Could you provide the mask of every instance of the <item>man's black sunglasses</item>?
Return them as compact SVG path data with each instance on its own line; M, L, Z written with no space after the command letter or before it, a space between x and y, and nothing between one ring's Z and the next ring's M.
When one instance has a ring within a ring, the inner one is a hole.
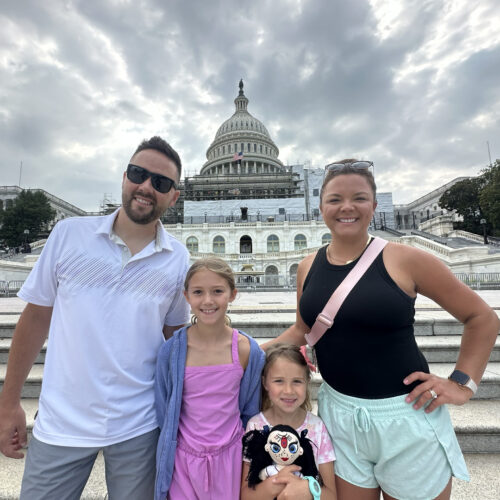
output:
M138 184L142 184L149 178L151 178L151 184L155 190L161 193L166 193L170 191L172 187L175 189L177 188L175 181L163 175L153 173L142 167L132 164L128 164L127 171L127 178L133 183Z

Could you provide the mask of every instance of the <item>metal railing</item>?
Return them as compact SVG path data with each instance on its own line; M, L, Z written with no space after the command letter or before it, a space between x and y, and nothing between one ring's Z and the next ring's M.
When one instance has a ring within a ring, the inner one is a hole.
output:
M15 295L21 288L24 283L24 280L16 280L6 281L2 280L0 283L0 296L9 297Z
M477 290L496 290L500 289L500 273L456 273L455 275L458 279L471 288Z
M289 213L259 213L257 214L249 214L245 216L241 214L235 215L212 215L206 214L193 216L189 216L180 214L167 214L161 217L161 222L165 224L177 224L177 223L193 225L206 223L210 224L231 223L229 222L242 223L269 222L289 222L322 221L321 214L313 215Z
M448 246L448 242L447 242L446 238L441 237L424 231L416 230L412 230L411 233L413 235L420 236L424 238L429 239L436 242L441 244L442 245Z

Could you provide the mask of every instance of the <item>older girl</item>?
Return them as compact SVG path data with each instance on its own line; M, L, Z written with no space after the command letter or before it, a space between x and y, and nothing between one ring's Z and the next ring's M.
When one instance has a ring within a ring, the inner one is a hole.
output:
M194 315L192 325L178 330L162 347L158 356L155 386L157 420L161 429L157 453L157 476L155 490L155 499L217 499L238 500L240 494L242 443L241 438L248 419L259 410L260 376L265 356L255 341L245 334L229 327L226 312L229 304L236 296L234 276L229 265L220 259L201 259L193 264L186 275L184 293Z

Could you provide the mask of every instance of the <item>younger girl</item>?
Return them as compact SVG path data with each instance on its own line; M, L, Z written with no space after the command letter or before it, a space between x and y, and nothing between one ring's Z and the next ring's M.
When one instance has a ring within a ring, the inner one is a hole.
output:
M306 437L311 441L315 459L322 481L321 500L336 500L334 469L335 454L327 430L321 419L309 411L311 407L309 393L310 372L306 361L297 346L286 344L276 344L268 348L262 376L262 411L249 420L246 431L283 424L293 427L300 434L304 429L308 430ZM243 464L241 500L257 499L262 500L273 500L285 489L291 495L286 498L309 499L314 498L308 480L292 474L300 468L293 465L286 467L276 475L269 477L254 488L249 487L247 480L249 464L245 457Z
M243 429L249 419L259 408L260 376L264 360L264 353L253 339L229 326L226 310L236 295L234 276L230 267L220 259L212 258L196 261L186 274L184 294L193 312L192 326L179 329L162 347L158 355L155 388L157 419L161 430L157 451L157 471L155 494L156 500L199 499L217 499L238 500L240 493L242 442Z

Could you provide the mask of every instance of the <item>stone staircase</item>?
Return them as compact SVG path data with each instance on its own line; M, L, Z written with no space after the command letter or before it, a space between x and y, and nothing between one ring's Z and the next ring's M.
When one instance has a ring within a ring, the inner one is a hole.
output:
M470 483L454 481L452 500L478 499L483 500L500 499L500 338L496 344L477 394L469 403L461 407L449 407L458 438L466 457L472 479ZM417 312L415 330L418 344L429 362L432 372L446 377L453 369L460 343L461 327L456 321L438 307L431 303L417 301ZM234 326L250 334L261 343L279 334L293 322L295 317L294 296L290 291L288 295L274 293L242 294L233 307L230 314ZM31 371L22 392L22 405L26 412L28 431L32 428L42 381L43 367L46 345L44 347ZM25 460L12 460L0 456L0 500L17 498ZM0 389L3 383L12 334L19 316L19 307L6 310L0 306ZM89 499L104 498L106 493L102 457L99 457L82 498ZM500 306L500 292L483 292L492 294L486 300L493 305ZM315 400L321 377L315 374L312 383L312 395ZM20 299L2 299L18 301Z

